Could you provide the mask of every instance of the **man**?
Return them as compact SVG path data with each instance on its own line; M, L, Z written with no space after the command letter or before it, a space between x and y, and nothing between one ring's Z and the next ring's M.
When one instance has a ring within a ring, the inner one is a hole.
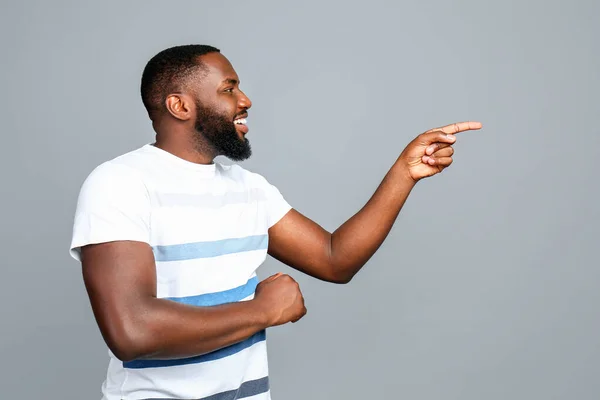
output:
M265 334L266 328L297 321L307 313L298 284L288 275L276 274L259 283L255 271L268 254L295 269L321 280L347 284L383 242L412 188L420 179L437 174L451 164L456 132L481 128L475 121L455 124L422 133L406 147L367 204L332 234L290 207L278 190L261 176L234 165L229 167L212 161L220 154L238 162L251 155L246 120L252 101L241 91L239 78L230 63L214 46L190 45L165 49L149 61L142 75L141 95L156 133L156 141L100 165L88 176L81 189L75 217L71 255L82 262L84 280L96 320L109 349L110 361L102 392L105 400L128 399L270 399Z

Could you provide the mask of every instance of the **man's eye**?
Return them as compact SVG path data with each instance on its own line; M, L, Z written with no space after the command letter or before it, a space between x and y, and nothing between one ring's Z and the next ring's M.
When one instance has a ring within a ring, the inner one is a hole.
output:
M228 88L223 91L228 92L232 93L234 89L235 88Z

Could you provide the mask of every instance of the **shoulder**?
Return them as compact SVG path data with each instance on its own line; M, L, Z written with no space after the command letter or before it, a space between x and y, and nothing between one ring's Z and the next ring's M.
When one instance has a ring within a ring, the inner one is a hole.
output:
M144 171L153 164L152 154L147 149L147 144L136 149L117 156L102 163L95 167L87 177L86 182L112 182L116 183L121 182L138 182L143 180Z
M119 186L134 185L144 184L140 173L134 168L128 165L111 160L103 163L94 168L86 178L82 186L87 189L107 189L110 187Z
M143 195L147 195L147 189L143 177L142 169L139 167L136 153L131 152L101 163L92 170L85 179L81 187L80 194L80 198L85 199L93 196L99 198L131 196L132 194Z

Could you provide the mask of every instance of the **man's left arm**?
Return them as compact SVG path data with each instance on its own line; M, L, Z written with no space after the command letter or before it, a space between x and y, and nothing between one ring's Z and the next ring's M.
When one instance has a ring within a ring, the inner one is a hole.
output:
M439 173L452 163L453 145L456 140L455 133L482 128L479 122L463 122L430 130L418 136L408 144L365 206L331 234L319 225L295 210L289 212L269 230L269 254L289 266L321 280L338 283L347 283L366 263L383 243L411 191L419 180Z

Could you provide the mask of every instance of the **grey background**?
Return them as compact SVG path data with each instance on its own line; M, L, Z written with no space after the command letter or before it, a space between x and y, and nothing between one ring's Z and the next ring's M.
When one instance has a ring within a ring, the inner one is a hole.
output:
M305 277L270 259L260 271L262 277L282 269L300 281L309 312L302 322L272 329L268 332L273 399L600 399L599 265L595 252L598 246L600 193L597 173L599 141L599 2L590 1L436 1L400 2L231 2L129 2L3 1L0 14L2 157L2 248L0 372L1 398L98 399L108 359L83 287L79 265L67 255L76 197L84 178L97 164L154 139L138 93L141 70L148 59L164 47L186 43L215 44L233 62L254 105L249 120L254 157L242 165L268 177L296 208L329 229L335 229L363 205L406 144L423 130L461 120L480 120L484 129L459 135L453 167L416 186L386 243L349 285L336 286Z

